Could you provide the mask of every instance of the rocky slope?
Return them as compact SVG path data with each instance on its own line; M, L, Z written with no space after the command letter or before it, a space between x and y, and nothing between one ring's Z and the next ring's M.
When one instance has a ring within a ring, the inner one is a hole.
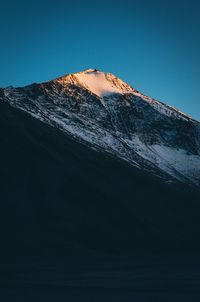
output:
M196 186L200 186L200 123L172 107L148 97L139 92L112 74L101 72L95 69L91 69L80 73L70 74L48 82L39 84L34 84L21 88L8 87L0 90L0 99L15 107L22 109L38 119L60 129L79 141L89 146L93 149L100 150L118 157L141 169L162 179L166 182L174 182L179 181Z
M180 182L173 183L174 178L144 159L130 148L130 153L135 162L125 157L127 136L131 128L123 128L123 123L106 120L100 127L103 112L107 114L98 102L106 101L105 96L100 98L82 89L87 97L88 104L81 97L77 99L77 85L74 89L74 99L64 96L64 104L70 107L71 111L56 105L55 93L60 79L54 83L35 85L22 89L11 89L1 90L0 115L0 165L1 169L0 178L0 220L1 238L0 261L0 293L1 301L20 301L34 301L42 299L46 301L122 301L132 301L141 297L145 301L163 301L172 297L176 301L187 301L190 294L190 301L199 301L199 268L200 198L199 191ZM124 136L123 149L113 149L110 140L104 144L102 134L113 136L118 143L119 136ZM40 92L46 100L46 104L38 99ZM163 183L163 179L173 181L170 186ZM141 128L135 128L135 133L142 134ZM84 134L90 134L89 141L84 138ZM113 128L120 124L119 133ZM81 116L88 129L80 122ZM28 113L13 106L25 109ZM99 121L96 108L99 108ZM158 132L158 139L163 142ZM50 89L54 96L50 97ZM95 109L92 115L92 105ZM188 123L194 123L188 119ZM5 97L6 92L9 98Z

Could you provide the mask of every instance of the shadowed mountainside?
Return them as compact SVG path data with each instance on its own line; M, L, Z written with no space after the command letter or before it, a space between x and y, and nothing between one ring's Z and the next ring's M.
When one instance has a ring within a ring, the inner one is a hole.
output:
M1 172L0 178L1 184L1 221L3 233L1 240L5 254L19 257L40 256L46 253L53 254L58 252L62 254L79 253L98 253L111 251L128 253L139 249L160 250L199 247L198 233L200 229L199 212L200 214L199 193L177 184L176 189L172 186L160 184L158 180L146 175L122 161L108 155L94 151L76 142L58 130L42 123L17 109L12 108L7 104L1 102L0 131L1 146L0 150Z
M198 261L200 223L199 218L200 209L199 193L177 184L176 188L159 182L157 178L150 177L124 162L105 154L95 151L73 140L62 132L35 119L27 114L4 103L0 103L0 138L1 142L0 155L1 172L0 177L1 188L0 193L1 253L1 268L0 277L2 301L20 301L26 297L26 301L34 301L39 298L50 301L66 301L66 297L72 301L131 301L149 301L150 297L155 301L169 297L170 301L172 297L177 301L187 301L188 295L194 299L199 295Z

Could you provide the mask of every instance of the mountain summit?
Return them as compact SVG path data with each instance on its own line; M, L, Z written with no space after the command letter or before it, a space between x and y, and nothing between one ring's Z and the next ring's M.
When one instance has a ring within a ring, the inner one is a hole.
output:
M133 88L128 85L115 76L109 73L105 73L100 71L96 69L89 69L79 73L75 73L72 78L79 83L81 85L96 95L100 97L108 96L109 95L119 93L123 94L124 93L132 92ZM66 82L70 81L70 75L63 78L62 77L62 82L66 80Z
M144 95L111 73L102 72L96 69L89 69L82 72L67 75L51 81L39 84L34 84L21 88L14 88L10 87L0 90L0 100L25 111L42 121L60 129L80 142L87 145L93 149L109 154L126 161L131 165L156 176L166 182L183 182L193 186L200 186L200 123L174 108Z

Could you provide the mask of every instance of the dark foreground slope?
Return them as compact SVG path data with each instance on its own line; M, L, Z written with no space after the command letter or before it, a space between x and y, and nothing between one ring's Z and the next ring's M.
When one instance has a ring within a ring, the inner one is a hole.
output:
M199 240L200 226L200 202L198 193L177 185L176 188L160 184L157 179L149 178L125 163L90 149L72 140L61 132L38 121L24 113L1 102L0 107L0 139L1 143L0 152L0 183L1 263L1 286L10 293L10 287L25 288L37 285L41 289L42 283L48 294L52 285L48 289L48 281L54 282L56 288L65 284L59 274L73 271L73 277L78 267L88 266L84 271L92 267L96 275L98 270L92 263L97 263L95 259L109 259L117 263L114 270L125 262L129 273L134 261L141 264L144 258L149 268L148 259L155 258L169 258L186 259L197 268L199 259L193 255L198 254L200 246ZM128 289L129 295L125 291L123 297L127 295L127 301L131 301L133 284ZM124 284L120 281L120 277L124 280L124 275L119 273L118 280L119 284ZM26 279L34 272L30 284ZM55 270L52 276L49 271L53 265ZM73 283L77 291L79 279ZM68 281L74 279L68 275ZM117 259L125 259L119 263ZM21 274L27 275L20 279ZM47 268L43 276L44 267ZM86 301L91 301L87 296Z

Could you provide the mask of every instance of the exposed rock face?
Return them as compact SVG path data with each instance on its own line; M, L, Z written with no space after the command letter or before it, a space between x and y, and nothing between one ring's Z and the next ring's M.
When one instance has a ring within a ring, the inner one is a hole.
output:
M72 74L44 83L30 85L23 88L6 88L0 90L0 99L7 102L13 106L21 109L44 122L59 128L71 135L78 140L94 149L107 152L129 162L130 164L160 177L165 181L179 181L200 186L200 123L196 121L174 108L146 96L136 90L112 74L91 69L80 73Z

